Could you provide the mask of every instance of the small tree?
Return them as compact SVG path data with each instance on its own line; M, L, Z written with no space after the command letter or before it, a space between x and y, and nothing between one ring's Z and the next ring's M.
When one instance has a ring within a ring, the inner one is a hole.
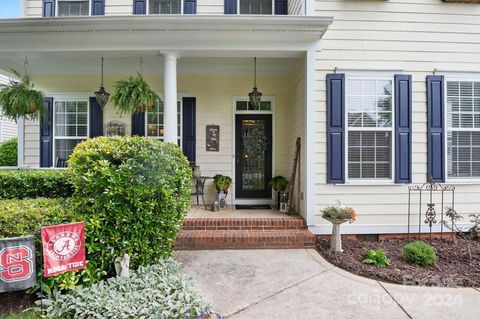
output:
M458 225L458 222L464 218L457 212L457 211L450 207L448 207L447 210L446 215L450 220L450 222L444 221L441 222L457 236L452 238L455 241L457 237L465 241L467 247L470 261L472 259L471 246L471 240L475 239L479 235L480 231L480 214L469 214L468 216L472 218L470 221L473 224L467 228L463 228Z

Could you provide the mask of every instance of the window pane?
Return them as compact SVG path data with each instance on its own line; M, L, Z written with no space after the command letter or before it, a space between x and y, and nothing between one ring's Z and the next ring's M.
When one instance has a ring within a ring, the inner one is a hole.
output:
M467 178L476 177L480 177L479 167L480 161L480 131L473 132L465 131L450 131L447 135L447 140L448 148L447 152L448 162L448 177L462 177Z
M181 12L181 0L152 0L150 1L149 12L151 14L180 14Z
M60 139L56 139L55 142L55 164L58 158L59 159L68 160L73 150L78 143L82 141L81 139L66 139L68 140Z
M452 81L447 81L447 122L449 127L454 128L480 128L480 122L476 119L480 114L480 82Z
M348 127L392 127L392 80L375 80L353 79L348 81L347 90L347 103Z
M272 0L240 0L240 14L272 14Z
M87 137L88 133L88 102L84 101L57 101L55 104L54 120L55 128L54 132L56 137Z
M76 1L66 0L59 0L58 3L58 16L84 16L89 15L89 0L80 0Z
M351 179L391 179L391 144L392 134L388 131L361 131L350 131L348 134L348 176Z
M152 110L146 112L147 126L146 136L150 137L154 137L162 139L163 137L163 133L164 113L163 115L164 107L164 102L161 100L157 100L156 104ZM177 104L177 133L180 138L181 128L182 128L181 123L182 122L181 115L181 104L179 101Z

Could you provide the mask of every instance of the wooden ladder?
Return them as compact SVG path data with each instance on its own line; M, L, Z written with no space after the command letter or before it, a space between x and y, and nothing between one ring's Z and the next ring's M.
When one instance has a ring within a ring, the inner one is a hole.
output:
M288 205L287 212L288 215L292 214L293 211L294 213L293 198L296 176L297 169L300 163L299 164L300 159L301 139L300 137L297 137L296 142L295 152L294 155L293 170L291 175L289 191Z

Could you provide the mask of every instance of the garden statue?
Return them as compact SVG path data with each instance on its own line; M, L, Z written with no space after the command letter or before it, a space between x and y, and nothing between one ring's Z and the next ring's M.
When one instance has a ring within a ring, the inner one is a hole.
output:
M119 276L123 278L128 278L130 277L129 268L130 258L128 254L124 254L124 256L122 257L117 257L115 260L115 268L117 276Z

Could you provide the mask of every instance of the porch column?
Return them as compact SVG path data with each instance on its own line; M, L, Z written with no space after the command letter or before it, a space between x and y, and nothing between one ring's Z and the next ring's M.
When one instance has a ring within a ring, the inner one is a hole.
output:
M164 66L164 79L163 83L164 87L163 94L164 92L164 142L169 142L177 144L177 69L176 71L178 55L173 52L163 52Z

